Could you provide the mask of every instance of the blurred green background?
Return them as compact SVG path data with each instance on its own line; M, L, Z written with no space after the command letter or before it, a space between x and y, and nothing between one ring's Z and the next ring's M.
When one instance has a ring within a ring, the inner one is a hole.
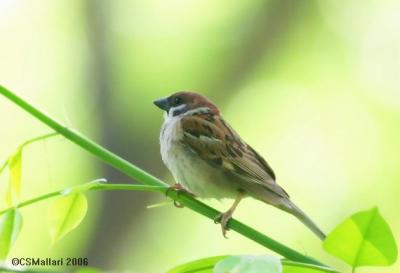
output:
M158 149L158 136L163 114L151 104L153 100L179 90L195 90L208 96L220 106L225 117L239 133L265 157L277 174L278 181L298 204L327 232L351 213L377 205L391 226L396 238L400 240L399 194L400 164L400 2L396 0L379 1L291 0L250 0L246 1L176 0L127 1L83 0L58 1L50 0L0 0L0 83L28 99L69 126L76 128L115 152L160 178L172 182L172 178L162 164ZM187 209L176 209L172 205L151 209L145 206L166 200L158 194L126 192L89 193L89 213L81 226L51 248L45 218L50 201L23 208L24 226L10 257L88 257L90 265L107 270L124 270L128 272L162 272L180 263L208 256L226 254L258 254L269 253L266 249L231 231L228 241L221 236L220 227ZM29 147L24 151L22 200L50 191L104 177L113 182L133 182L128 178L105 166L71 143L59 137ZM318 240L294 218L259 202L248 199L237 210L236 217L278 240L304 253L317 257L342 270L349 270L344 264L324 253ZM22 141L50 131L4 98L0 98L0 157L5 159ZM400 261L387 268L361 268L356 272L400 272ZM217 202L210 200L209 204L225 211L232 201ZM0 177L0 194L4 193L7 175Z

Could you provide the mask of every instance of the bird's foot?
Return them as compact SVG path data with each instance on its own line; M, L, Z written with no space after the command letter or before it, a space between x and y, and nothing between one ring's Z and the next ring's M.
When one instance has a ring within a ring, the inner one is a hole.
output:
M221 224L222 233L225 238L229 238L226 235L226 234L229 229L227 225L232 216L233 212L232 210L229 210L225 212L218 215L214 218L214 223L219 224L217 223Z
M171 191L172 190L177 192L178 196L183 193L184 193L190 196L194 197L195 195L191 192L183 187L181 184L177 183L175 183L168 188L166 192L166 195L168 195L169 191ZM174 206L178 208L182 208L185 207L176 200L174 200Z

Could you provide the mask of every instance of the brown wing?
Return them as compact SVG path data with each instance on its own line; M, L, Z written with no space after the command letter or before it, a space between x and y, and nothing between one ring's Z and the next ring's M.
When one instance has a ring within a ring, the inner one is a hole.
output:
M222 118L208 114L199 115L182 118L181 124L184 134L182 142L198 155L205 161L212 166L222 168L224 172L230 173L240 177L245 181L258 184L275 193L287 199L288 195L275 181L275 174L265 160L251 147L244 142L238 135Z

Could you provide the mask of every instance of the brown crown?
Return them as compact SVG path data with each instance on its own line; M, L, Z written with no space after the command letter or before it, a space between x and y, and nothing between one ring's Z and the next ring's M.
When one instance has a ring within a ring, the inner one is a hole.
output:
M206 107L210 108L211 112L216 115L219 115L219 110L216 105L203 95L194 92L184 91L180 91L182 92L178 92L171 95L172 98L179 97L183 100L183 104L184 103L191 109L195 109L201 107Z

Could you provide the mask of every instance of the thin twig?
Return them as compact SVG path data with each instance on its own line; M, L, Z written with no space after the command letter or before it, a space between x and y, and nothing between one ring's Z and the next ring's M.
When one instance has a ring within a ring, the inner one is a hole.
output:
M57 132L53 132L51 133L50 133L33 138L26 141L20 146L23 146L24 147L35 142L43 140L49 138L59 135L61 135Z
M165 193L168 187L158 186L141 185L131 184L118 184L106 183L108 184L100 183L94 183L90 182L88 183L82 184L74 187L70 187L63 190L60 190L41 195L31 199L21 202L14 207L10 207L0 211L0 215L5 213L10 210L17 208L21 208L53 197L66 195L67 193L80 191L80 189L93 190L124 190L141 191L156 192L160 192ZM90 184L94 184L90 187L86 187L90 185Z

